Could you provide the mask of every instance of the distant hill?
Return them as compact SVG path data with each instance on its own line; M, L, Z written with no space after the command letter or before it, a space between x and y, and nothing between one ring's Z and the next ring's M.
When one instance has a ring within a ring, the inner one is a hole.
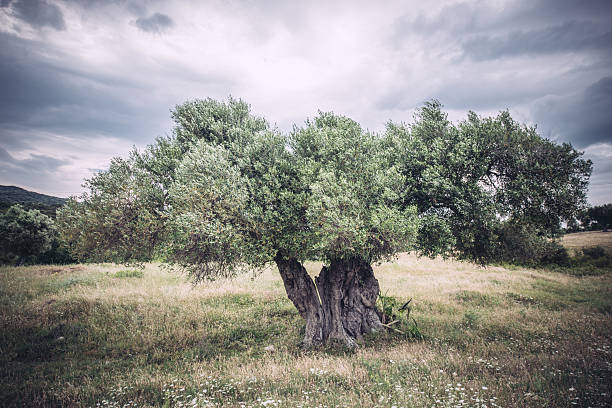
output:
M30 191L14 186L0 186L0 212L3 213L10 207L15 204L20 204L26 209L37 209L49 216L54 217L56 209L64 205L67 200L63 198L42 194Z

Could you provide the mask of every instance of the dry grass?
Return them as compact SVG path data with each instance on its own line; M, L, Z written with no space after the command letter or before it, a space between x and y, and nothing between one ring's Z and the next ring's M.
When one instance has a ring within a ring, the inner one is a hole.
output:
M562 244L571 251L575 253L577 250L597 246L603 247L608 253L612 255L612 231L606 233L599 231L590 231L586 232L582 232L567 234L562 237Z
M302 352L297 348L303 323L284 293L282 282L273 268L253 279L247 276L193 286L181 275L152 264L145 267L142 277L116 277L124 267L109 265L0 268L0 406L129 406L303 406L417 407L474 406L611 406L610 380L612 372L612 270L598 276L577 277L541 270L477 266L472 264L403 254L396 261L374 267L383 292L403 300L413 298L413 314L425 338L419 342L391 334L369 339L354 352L333 349ZM316 273L321 265L307 264L309 272ZM274 351L263 349L272 344Z

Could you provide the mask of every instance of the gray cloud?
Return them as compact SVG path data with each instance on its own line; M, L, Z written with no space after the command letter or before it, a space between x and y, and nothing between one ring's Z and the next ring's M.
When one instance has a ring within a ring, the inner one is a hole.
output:
M143 17L139 18L135 21L136 26L141 30L145 32L152 33L160 33L174 26L173 20L169 16L160 13L156 13L146 18Z
M612 15L612 3L608 0L590 0L587 2L576 0L542 0L538 1L528 0L522 0L517 3L515 11L511 11L507 14L511 17L505 20L511 23L515 19L519 24L523 21L529 24L565 20L569 18L579 20L588 20L596 22L601 22L608 21Z
M53 191L55 186L57 186L57 180L61 175L61 167L69 164L69 161L43 155L34 154L25 159L16 159L4 149L0 146L0 177L5 184L24 185L38 191Z
M414 95L402 87L390 91L382 95L376 102L376 108L387 110L408 110L417 106L430 99L438 99L448 109L468 111L469 110L504 110L514 106L532 101L548 91L554 89L556 81L552 80L542 81L526 78L522 81L511 79L514 83L510 86L497 78L487 77L477 73L473 75L469 73L457 80L445 82L438 86L432 85L429 90L422 92L415 100Z
M133 0L62 0L72 8L77 8L82 13L86 14L91 14L92 11L99 12L109 8L117 7L118 6L122 11L138 17L146 15L147 5L151 1ZM99 17L104 18L103 13L99 13L103 15Z
M11 4L17 16L24 21L36 28L48 26L58 30L66 30L66 25L62 11L56 5L48 3L46 0L19 0L14 2L3 2L3 6Z
M528 30L557 25L564 22L573 21L589 22L603 25L607 24L612 16L612 3L608 0L591 0L587 3L574 0L510 0L497 7L491 3L466 1L444 5L435 13L412 12L401 15L394 22L395 35L399 37L406 33L416 33L425 36L438 33L463 41L465 35L484 33L495 33Z
M34 130L51 131L81 137L88 137L93 134L104 134L127 138L136 142L149 139L159 134L159 124L168 122L168 106L138 106L118 96L118 94L146 94L148 90L135 84L101 74L80 71L75 67L55 65L44 58L44 51L49 51L42 42L17 39L9 35L0 33L0 87L5 92L0 100L0 125L4 129L18 130L23 133L30 133L25 140L15 137L15 133L0 132L0 142L5 146L22 146L26 143L35 144ZM150 121L151 116L158 117L157 121Z
M572 21L542 29L537 29L522 31L514 31L500 35L475 35L463 42L462 47L466 55L477 60L493 59L506 56L528 55L532 56L553 53L592 50L600 50L612 54L612 30L609 30L609 26L598 26L588 21Z
M612 144L604 143L600 143L588 147L585 152L585 157L592 160L594 164L593 173L590 180L589 191L589 197L592 204L601 204L611 202L612 192Z
M0 146L0 158L2 158L4 167L16 168L25 171L33 170L37 172L53 172L57 170L62 166L69 164L69 161L55 158L43 155L36 154L32 154L29 158L20 160L13 157L4 149Z
M438 13L433 15L415 14L412 13L401 16L395 21L394 27L396 36L400 38L406 33L412 32L423 35L429 35L437 32L448 33L458 33L475 30L491 19L486 17L493 13L485 6L478 12L475 5L465 2L443 6Z
M29 115L32 111L48 105L52 105L60 101L70 101L70 94L74 91L64 85L62 76L55 75L31 50L41 48L45 45L35 41L21 40L7 34L0 33L0 85L4 91L4 96L0 100L0 123L4 123L22 120L25 116Z
M539 124L546 136L552 136L560 140L572 143L580 148L584 148L597 143L612 143L612 75L599 80L578 93L561 97L548 96L534 103L533 114L535 122Z

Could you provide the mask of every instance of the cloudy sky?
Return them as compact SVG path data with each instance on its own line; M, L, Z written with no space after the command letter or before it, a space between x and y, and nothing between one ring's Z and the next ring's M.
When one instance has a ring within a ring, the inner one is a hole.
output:
M107 166L111 157L126 154L132 146L142 147L171 131L170 109L187 99L211 97L225 100L229 94L249 102L255 111L286 132L320 109L348 115L372 131L382 131L387 120L411 122L414 109L430 98L441 100L453 121L464 119L469 109L486 116L507 109L520 121L535 126L544 137L571 143L595 163L589 198L594 205L612 201L612 2L594 0L397 2L391 1L260 1L0 0L0 184L14 185L63 197L81 192L82 179Z

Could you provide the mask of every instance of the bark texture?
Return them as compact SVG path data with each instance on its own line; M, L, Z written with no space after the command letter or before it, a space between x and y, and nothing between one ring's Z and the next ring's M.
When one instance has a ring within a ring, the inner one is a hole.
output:
M384 330L375 304L379 293L379 286L370 264L360 259L332 261L329 266L324 266L314 283L298 260L277 258L276 262L288 295L306 322L306 327L303 345L307 347L323 343L337 343L354 348L357 340L366 334Z
M276 263L284 284L288 297L291 300L306 323L304 338L301 344L307 348L322 343L323 339L322 326L323 313L315 285L302 264L295 259L285 259L280 256L276 258Z
M355 345L355 340L360 339L365 334L377 332L383 329L375 303L379 293L379 285L374 275L370 264L361 260L341 260L332 262L328 267L323 267L316 281L324 312L324 342L338 342L351 347Z

